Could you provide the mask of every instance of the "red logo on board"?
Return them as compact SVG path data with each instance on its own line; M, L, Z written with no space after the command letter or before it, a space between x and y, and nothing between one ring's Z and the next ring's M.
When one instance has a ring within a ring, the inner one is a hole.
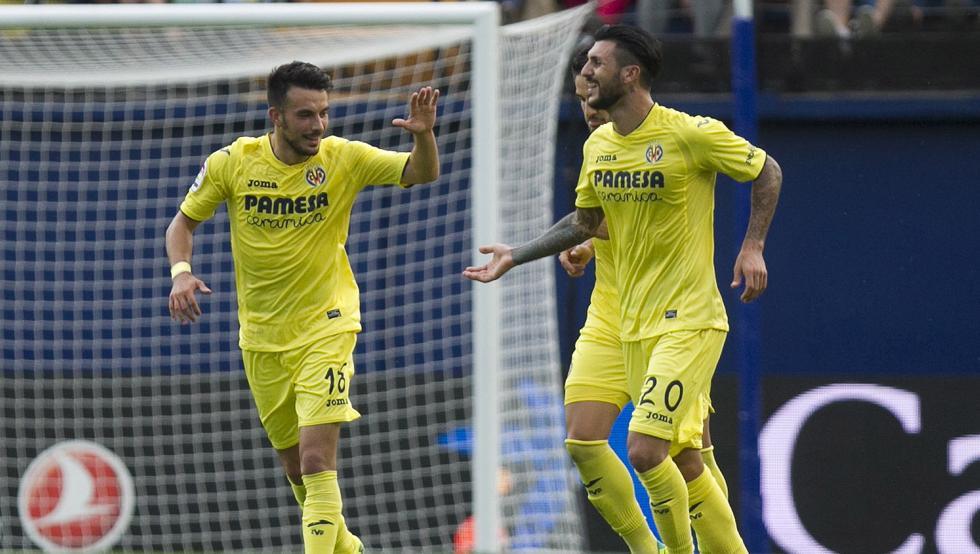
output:
M98 444L86 441L68 441L56 445L41 453L30 465L21 480L18 501L21 522L28 536L46 551L83 551L109 549L128 528L134 506L133 481L126 467L115 454Z

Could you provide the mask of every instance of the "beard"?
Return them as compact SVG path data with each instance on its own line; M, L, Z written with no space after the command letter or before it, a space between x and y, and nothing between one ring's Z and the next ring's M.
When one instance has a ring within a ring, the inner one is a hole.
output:
M301 135L297 137L289 137L287 134L284 138L286 143L294 152L308 156L311 156L315 154L319 151L319 143L316 147L312 147L307 144L308 138Z
M290 128L284 121L281 125L282 137L287 146L296 153L305 156L311 156L317 154L319 150L319 142L316 147L312 147L307 144L309 138L301 134L294 134L290 132Z
M607 110L613 106L625 95L625 91L621 83L608 82L603 86L596 85L599 93L594 99L589 99L588 104L592 108L600 110Z

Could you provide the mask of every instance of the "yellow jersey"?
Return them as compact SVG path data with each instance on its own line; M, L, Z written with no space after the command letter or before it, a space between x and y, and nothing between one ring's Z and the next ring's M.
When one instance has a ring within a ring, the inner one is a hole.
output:
M583 147L584 159L577 188L576 207L604 209L616 268L616 287L619 294L622 341L635 341L677 330L713 328L728 331L727 315L717 286L713 263L713 223L715 182L718 171L742 182L757 178L765 162L766 153L730 131L722 122L654 105L640 126L624 137L616 132L610 122L593 132Z
M616 279L615 264L613 260L613 247L608 240L594 238L592 242L594 252L595 274L595 284L591 295L587 323L614 337L620 337L620 315L619 294L616 287Z
M322 139L318 153L300 164L287 165L274 156L268 134L259 138L243 137L209 156L179 208L189 218L202 222L212 217L218 205L226 202L229 216L238 303L241 349L260 351L284 351L299 347L323 337L347 331L360 331L359 292L345 249L351 211L357 193L368 184L399 184L409 154L381 150L364 143L330 136Z

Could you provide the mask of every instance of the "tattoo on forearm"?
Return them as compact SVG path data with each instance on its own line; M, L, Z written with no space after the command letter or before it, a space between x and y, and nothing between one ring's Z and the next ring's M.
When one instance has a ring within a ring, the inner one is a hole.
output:
M752 185L751 198L751 212L747 230L745 236L745 240L764 242L766 237L777 205L782 183L782 175L780 167L772 158L766 160L766 165L759 177Z
M547 256L556 254L594 236L595 232L602 220L602 210L598 209L580 209L565 216L543 234L527 243L515 248L512 253L513 261L518 265Z

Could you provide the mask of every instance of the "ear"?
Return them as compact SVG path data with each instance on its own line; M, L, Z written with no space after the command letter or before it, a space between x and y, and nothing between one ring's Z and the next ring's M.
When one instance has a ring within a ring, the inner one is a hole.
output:
M624 84L634 84L640 81L640 66L636 65L627 65L621 69L621 78Z
M268 109L269 120L270 119L275 127L279 126L282 115L281 111L277 107L271 106Z

